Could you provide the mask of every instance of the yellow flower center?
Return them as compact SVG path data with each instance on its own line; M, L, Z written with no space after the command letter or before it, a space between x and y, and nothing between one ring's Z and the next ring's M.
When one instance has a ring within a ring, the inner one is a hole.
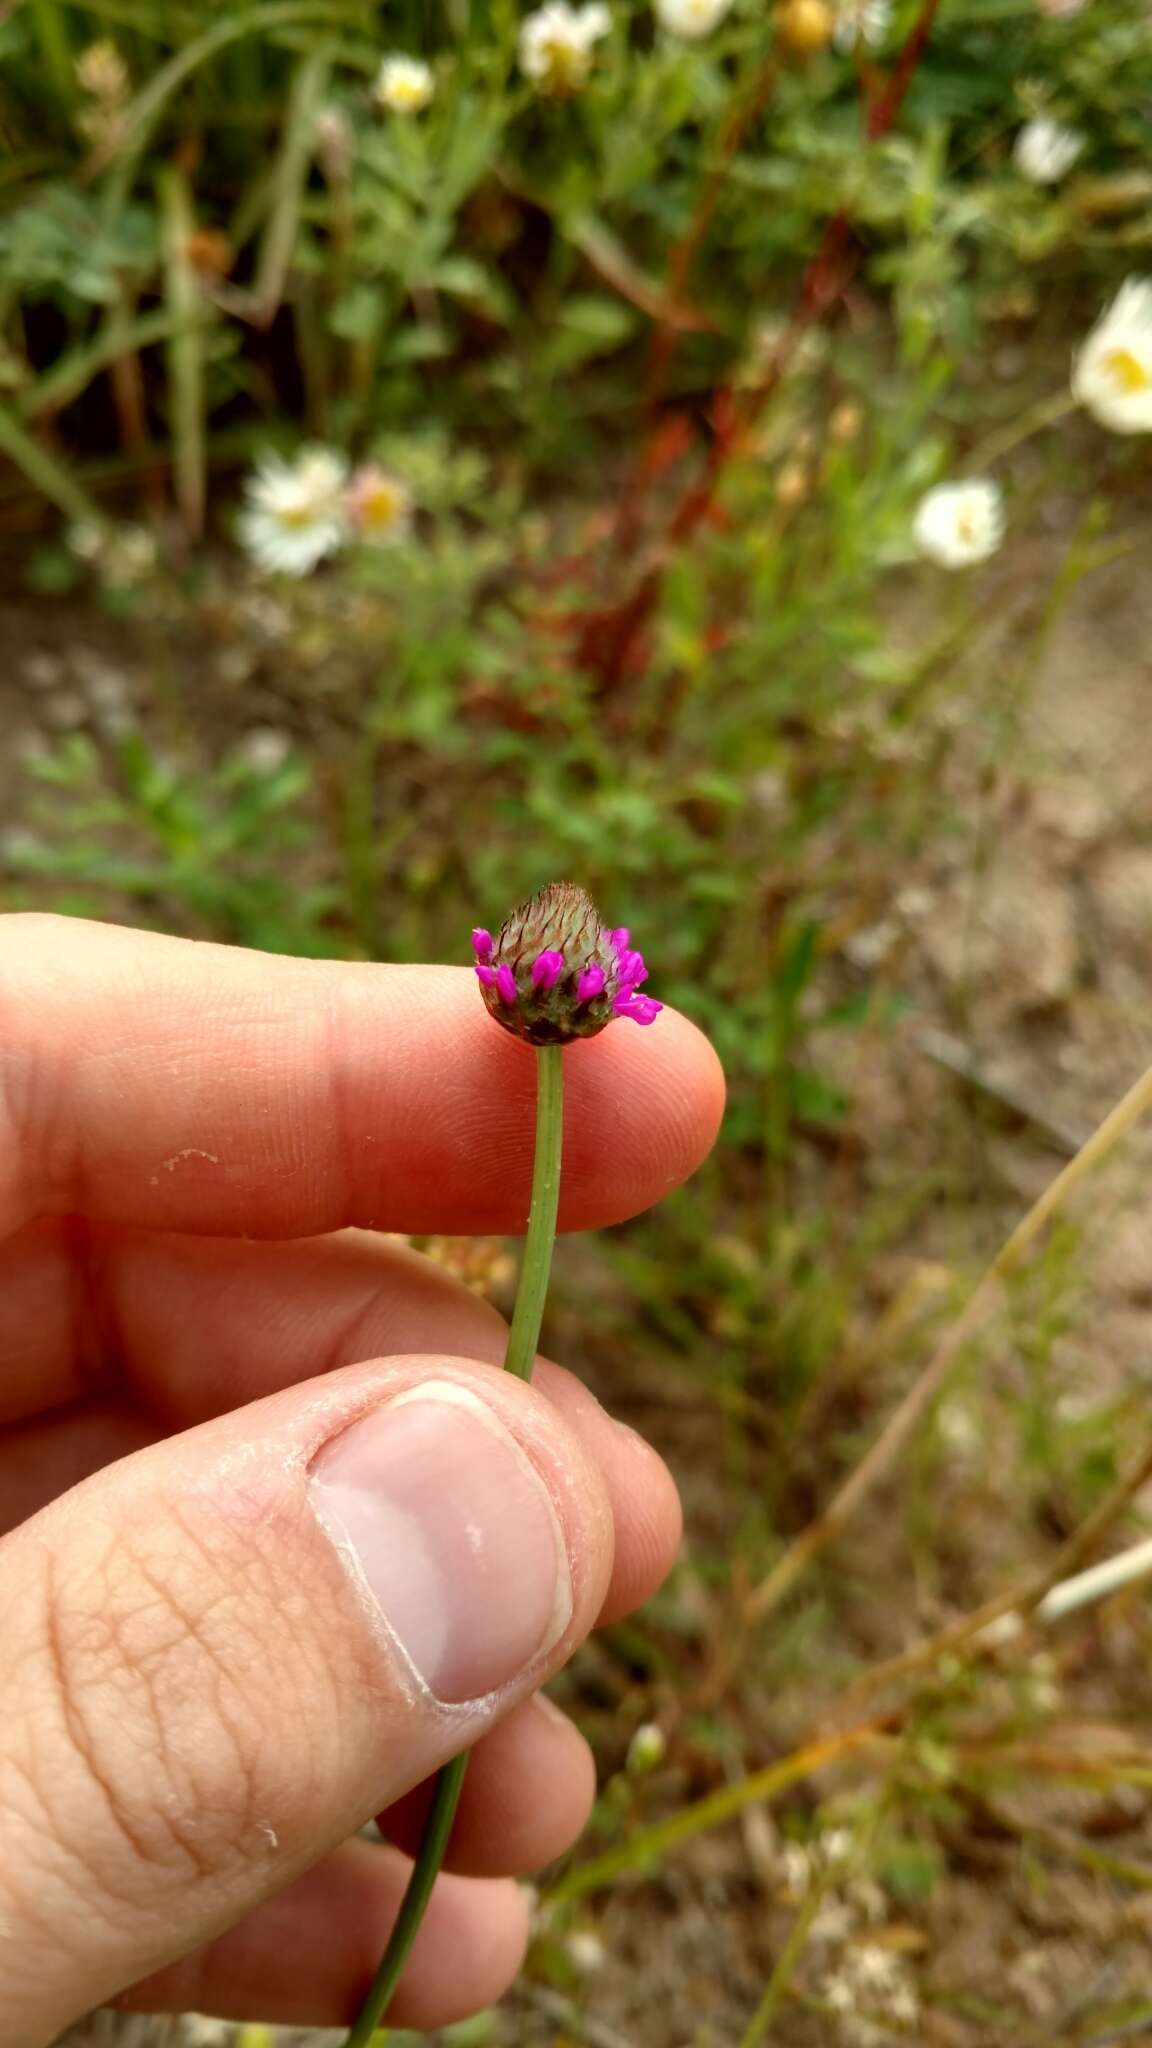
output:
M1106 352L1103 358L1103 367L1110 376L1118 390L1125 395L1136 395L1152 389L1152 369L1129 348L1117 347Z
M561 94L579 87L583 82L588 70L588 58L583 50L562 37L547 38L542 45L542 53L547 63L546 84L551 91Z
M302 530L312 524L315 516L314 508L306 504L289 505L278 508L277 516L281 525L292 531Z
M357 507L358 516L363 529L369 531L387 531L397 522L401 511L401 497L395 487L386 482L379 482L360 497Z
M413 80L394 80L389 90L393 106L398 109L419 109L423 103L425 95L425 88L422 82Z
M978 538L976 517L972 508L964 507L959 510L957 518L957 534L959 539L966 544L972 544Z

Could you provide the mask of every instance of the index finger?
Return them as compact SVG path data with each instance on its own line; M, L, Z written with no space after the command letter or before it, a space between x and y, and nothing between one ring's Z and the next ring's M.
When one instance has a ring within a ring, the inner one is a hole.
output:
M417 1232L521 1231L526 1224L533 1148L535 1064L530 1051L492 1024L467 969L300 961L70 919L28 914L0 917L0 1232L10 1232L38 1215L69 1214L157 1229L272 1237L314 1234L352 1225ZM561 1226L572 1230L616 1222L652 1204L689 1175L712 1147L724 1101L720 1066L703 1036L685 1018L667 1010L643 1032L624 1019L568 1051Z

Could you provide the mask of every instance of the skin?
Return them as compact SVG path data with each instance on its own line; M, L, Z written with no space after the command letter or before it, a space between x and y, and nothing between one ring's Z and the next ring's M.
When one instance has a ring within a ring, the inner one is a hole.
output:
M294 962L35 915L0 921L0 1597L13 1621L1 1691L0 1832L0 2043L24 2048L101 2000L299 2023L346 2022L367 1985L417 1841L430 1771L465 1738L477 1743L449 1856L392 2017L428 2029L492 2001L517 1972L526 1938L525 1904L512 1879L564 1852L584 1825L594 1786L587 1744L538 1689L596 1622L628 1613L662 1580L681 1532L675 1487L660 1459L561 1368L542 1360L530 1389L500 1375L504 1328L492 1309L384 1232L522 1232L526 1220L533 1140L534 1060L486 1017L469 971ZM297 1504L307 1459L324 1439L381 1401L431 1378L457 1380L481 1396L550 1477L568 1545L575 1609L561 1643L451 1728L403 1702L330 1545ZM690 1023L668 1010L649 1031L622 1022L568 1052L562 1229L604 1226L644 1209L689 1175L713 1143L723 1101L716 1058ZM266 1585L252 1585L246 1515L272 1531ZM346 1838L379 1808L388 1849ZM108 1631L93 1649L93 1612Z

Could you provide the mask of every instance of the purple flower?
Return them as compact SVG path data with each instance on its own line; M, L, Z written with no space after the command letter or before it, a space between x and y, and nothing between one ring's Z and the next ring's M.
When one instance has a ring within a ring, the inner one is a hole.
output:
M488 1011L508 1031L534 1045L563 1044L599 1033L616 1017L626 1017L641 1025L652 1024L663 1005L637 992L648 971L642 955L630 946L628 928L606 929L590 897L574 884L552 883L514 911L494 938L485 928L475 928L472 937L476 973Z

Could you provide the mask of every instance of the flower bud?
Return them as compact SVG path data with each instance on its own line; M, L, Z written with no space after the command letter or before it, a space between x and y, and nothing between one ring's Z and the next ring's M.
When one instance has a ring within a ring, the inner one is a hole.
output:
M787 0L778 15L778 32L781 40L788 49L800 55L814 54L826 48L831 42L836 27L833 11L826 0Z
M656 1768L663 1762L667 1749L665 1734L656 1722L647 1722L639 1726L634 1732L628 1746L625 1769L632 1775L641 1775Z
M642 955L630 946L627 929L607 930L588 894L574 884L554 882L510 914L496 937L480 926L471 933L476 972L488 1012L509 1032L535 1046L559 1045L598 1034L616 1017L627 1017L644 1026L653 1022L663 1005L638 992L648 972Z

